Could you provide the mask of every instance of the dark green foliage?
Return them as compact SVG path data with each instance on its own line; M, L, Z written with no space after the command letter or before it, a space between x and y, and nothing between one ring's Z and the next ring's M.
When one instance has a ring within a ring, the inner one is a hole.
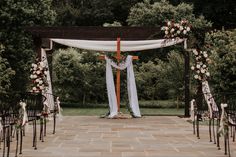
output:
M222 93L220 92L230 93L235 91L236 85L236 45L236 30L232 30L234 31L213 31L207 34L206 38L206 42L208 50L212 52L211 59L212 63L210 67L212 84L214 87L216 93Z
M54 0L53 5L58 14L57 19L57 24L65 26L96 26L100 25L101 27L105 22L112 23L113 21L117 21L119 22L123 25L127 25L126 21L129 11L129 10L132 6L138 2L142 1L140 0L125 1L123 0L85 0L61 0L59 1L55 1Z
M8 59L6 59L2 57L2 53L4 52L4 48L0 43L0 95L5 94L8 92L11 85L10 79L11 81L12 76L14 76L15 72L11 69L7 60Z
M55 12L50 8L51 4L51 0L41 0L35 1L23 0L19 1L11 0L0 0L0 39L2 43L5 47L5 52L2 56L7 59L11 67L15 71L15 75L11 78L11 91L26 91L27 87L27 84L29 80L29 66L33 58L37 54L33 50L33 45L31 37L24 31L24 27L27 26L41 25L46 26L50 25L54 22L55 16Z
M71 48L66 50L60 50L54 54L53 68L54 78L54 88L57 95L60 96L63 101L80 102L84 104L87 102L104 102L106 99L106 95L105 72L105 67L103 63L97 59L97 53L93 52L78 51L78 50Z

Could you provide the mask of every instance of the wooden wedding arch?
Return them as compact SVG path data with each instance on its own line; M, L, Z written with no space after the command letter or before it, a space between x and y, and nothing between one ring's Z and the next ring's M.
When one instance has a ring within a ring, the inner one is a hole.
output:
M117 55L116 57L119 62L120 56L120 51L119 47L120 47L119 43L120 39L125 40L142 40L162 38L160 34L161 27L106 27L86 26L80 27L25 27L26 31L32 34L34 42L35 47L35 51L37 52L40 57L41 53L41 48L50 48L51 44L50 38L64 39L91 40L117 40ZM184 93L185 97L185 111L184 116L188 117L190 115L189 111L190 93L189 79L190 75L189 72L190 68L190 57L188 51L185 51L184 54L185 63L184 78L185 89ZM117 83L119 83L119 74L117 74ZM118 102L121 96L117 95ZM117 86L119 89L118 85Z

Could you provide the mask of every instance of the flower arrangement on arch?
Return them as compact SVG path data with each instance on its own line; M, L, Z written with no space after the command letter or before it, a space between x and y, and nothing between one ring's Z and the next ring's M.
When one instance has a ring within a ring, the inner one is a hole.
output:
M47 74L48 69L46 64L42 61L38 61L38 59L36 59L36 62L31 65L30 73L31 72L30 78L32 81L33 86L32 87L31 92L35 93L39 93L43 91L46 91L48 87Z
M160 29L163 31L164 31L165 35L164 37L168 39L173 38L178 38L176 37L182 38L186 38L188 37L190 32L191 32L191 26L187 20L182 20L178 23L173 22L175 21L167 21L166 26L164 26Z
M194 48L193 53L195 58L194 63L195 64L191 66L191 70L193 70L195 72L194 77L197 80L201 81L206 80L210 77L210 73L208 67L208 65L210 61L207 51L202 51L195 49Z

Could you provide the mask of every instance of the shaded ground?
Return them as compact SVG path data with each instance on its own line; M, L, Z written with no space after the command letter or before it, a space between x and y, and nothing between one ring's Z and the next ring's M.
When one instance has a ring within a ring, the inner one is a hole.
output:
M30 157L225 157L223 150L217 150L216 145L209 142L207 126L201 126L201 139L199 140L192 133L192 125L185 120L187 119L180 118L173 116L169 117L165 116L150 116L137 119L101 119L95 116L65 116L61 122L57 125L57 131L55 135L51 134L52 130L51 121L48 127L48 133L44 143L38 141L38 150L33 150L32 143L31 126L28 127L27 132L29 132L25 138L23 150L23 155L19 156ZM232 152L236 152L236 143L231 144ZM12 153L11 156L15 156Z

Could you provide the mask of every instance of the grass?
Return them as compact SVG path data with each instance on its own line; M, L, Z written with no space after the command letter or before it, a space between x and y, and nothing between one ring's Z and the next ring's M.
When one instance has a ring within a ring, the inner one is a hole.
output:
M108 112L108 108L63 108L63 110L62 114L65 116L99 116L107 113ZM170 116L168 115L177 116L184 115L184 109L182 108L178 109L174 108L141 108L141 114L145 116L152 115L163 115ZM124 113L129 113L126 108L121 108L121 112Z
M182 107L184 107L184 102L178 102L174 100L139 100L139 106L142 108L176 108L177 106L181 108ZM107 108L108 106L108 104L106 103L90 103L82 104L78 102L63 102L62 101L61 106L65 108L69 107L74 108ZM127 102L122 101L121 103L121 107L123 107L127 106Z

